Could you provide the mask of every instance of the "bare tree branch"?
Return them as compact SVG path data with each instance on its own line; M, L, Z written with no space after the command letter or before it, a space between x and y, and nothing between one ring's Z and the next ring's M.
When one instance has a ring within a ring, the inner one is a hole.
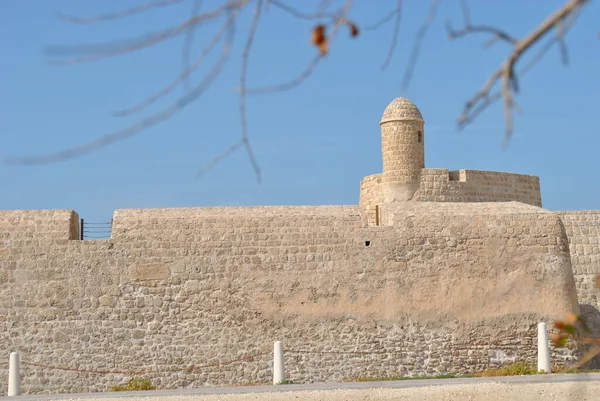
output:
M260 170L253 153L247 134L246 95L251 91L246 88L246 81L247 65L249 54L253 41L256 28L260 14L260 8L263 0L259 0L250 29L242 59L242 71L240 79L240 86L238 89L240 97L240 111L242 130L242 135L241 140L233 145L214 159L198 173L197 177L201 177L208 171L221 161L225 159L243 145L246 149L250 160L256 174L257 178L260 184ZM322 51L309 65L301 75L295 79L284 84L268 88L260 88L251 92L255 94L259 93L276 92L289 89L299 84L311 74L320 59L325 55ZM333 28L328 40L329 44L337 33L341 25L349 24L346 16L351 5L352 0L347 0L344 4L337 15L330 17L333 21ZM312 15L302 14L292 8L285 5L276 0L267 0L267 4L273 4L279 7L283 6L291 14L299 18L307 19L311 19L316 15L320 16L327 15L322 13ZM357 28L352 25L353 30ZM326 3L322 6L325 7Z
M231 146L225 151L219 154L199 171L196 176L196 180L202 178L205 174L211 170L220 162L228 157L232 154L238 149L244 145L243 141L240 140Z
M201 83L171 106L122 130L106 135L82 145L59 152L39 156L10 158L5 161L11 164L45 164L77 157L139 133L171 117L198 97L218 75L231 50L235 20L238 12L252 0L228 0L223 6L215 10L198 15L200 0L194 4L191 17L177 26L158 33L123 41L93 45L82 45L74 47L65 47L65 53L78 51L90 56L67 60L66 63L97 60L113 55L134 51L154 44L187 31L188 37L184 46L183 62L185 67L176 79L164 88L134 107L118 112L117 115L127 115L141 110L170 93L196 69L219 41L225 31L229 32L220 58L217 63ZM260 171L248 139L246 108L246 80L248 59L264 0L258 0L242 59L240 106L242 137L240 141L229 148L224 154L220 155L203 170L200 175L241 146L245 147L253 167L260 183ZM198 56L190 66L186 60L190 47L190 32L201 22L218 17L226 12L230 15L227 21ZM326 41L331 42L343 24L350 27L352 36L358 35L358 28L346 19L347 13L350 8L351 0L346 0L337 14L330 14L325 12L330 0L323 0L318 15L330 16L333 29ZM321 53L297 80L298 84L308 76L322 55ZM133 13L132 9L112 14L111 18ZM285 84L276 89L286 90ZM110 18L105 15L95 19ZM156 1L152 6L158 6ZM136 11L143 10L136 7ZM279 0L273 0L280 4Z
M323 57L322 55L318 54L313 59L303 71L299 75L292 79L284 83L272 86L253 88L246 89L246 94L252 95L273 93L286 91L298 86L308 78L314 71L316 67ZM233 88L237 91L241 90L238 88Z
M300 74L291 80L284 83L271 86L246 89L245 92L252 95L273 93L287 91L299 85L307 79L314 71L318 64L324 56L321 54L317 54ZM344 4L334 19L333 27L327 42L332 43L338 32L341 26L347 24L347 14L351 6L352 2L351 0L346 0ZM240 91L240 88L235 88L236 91Z
M491 39L483 45L486 47L500 39L512 44L516 44L518 40L499 28L486 25L472 25L470 19L470 15L466 0L461 0L460 4L463 12L464 26L461 30L454 30L449 19L447 22L446 28L450 39L454 39L475 33L489 33L493 35Z
M188 19L179 25L175 27L147 37L145 39L127 46L111 49L89 56L73 58L61 61L57 61L51 62L54 64L68 65L86 62L97 61L109 57L139 50L156 44L167 39L174 37L192 27L208 20L216 18L235 8L240 8L246 5L249 0L238 0L226 3L225 5L214 10Z
M180 3L185 0L164 0L160 1L155 1L144 4L128 9L126 9L111 13L97 15L89 17L79 17L60 13L56 14L58 18L67 21L80 24L85 24L108 21L127 17L147 11L154 8L162 7Z
M382 70L385 70L391 61L396 47L398 38L402 15L402 0L397 0L397 5L396 10L397 12L395 13L396 17L392 39L392 42L389 49L386 59L381 67Z
M575 366L576 368L580 368L592 359L598 355L600 355L600 345L596 345L591 349L579 360Z
M579 9L575 10L565 18L565 20L560 23L560 29L557 29L556 36L547 41L534 57L520 70L520 74L523 75L532 69L546 54L556 43L560 43L561 47L561 56L563 65L568 65L568 56L565 39L564 39L569 30L571 29L580 13L581 7Z
M403 93L407 90L413 75L418 59L423 40L435 18L440 1L441 0L433 0L426 18L420 28L414 41L407 68L406 69L402 80L401 91Z
M516 42L511 53L501 66L495 71L484 85L466 104L462 113L459 117L459 128L464 126L464 124L473 120L472 114L475 109L478 113L482 111L481 105L483 102L483 108L490 104L490 92L498 81L501 81L500 94L503 100L506 129L505 144L509 141L513 133L513 125L512 112L515 108L514 99L514 94L518 94L519 88L518 78L515 72L515 65L527 51L549 32L554 28L558 28L559 26L568 16L577 11L589 0L570 0L561 7L561 8L551 15L538 26L528 35L524 38Z
M317 11L321 13L324 13L333 1L334 0L321 0L317 8Z
M330 47L342 26L349 27L352 38L359 34L357 25L347 19L352 0L345 0L338 10L328 11L333 0L321 0L315 12L305 13L293 8L287 0L256 0L256 4L242 55L242 65L240 73L239 108L241 123L241 139L215 158L197 174L201 176L241 147L245 147L259 182L262 176L248 137L246 101L248 95L280 92L294 88L309 78L323 58L328 54ZM167 29L126 40L88 45L54 47L48 52L58 58L54 63L69 64L93 61L146 48L185 33L182 53L180 74L166 86L135 106L116 112L120 116L135 113L165 97L180 85L189 90L172 105L124 129L79 146L48 155L8 159L9 164L42 164L73 158L134 135L169 118L200 96L219 74L230 53L238 14L253 0L221 0L220 6L212 11L200 13L201 0L192 0L191 15L184 21ZM448 21L448 35L453 39L476 33L487 33L490 37L485 46L500 40L513 45L511 53L480 90L467 103L459 119L459 128L469 123L496 101L502 99L507 130L507 139L513 132L513 112L519 110L513 98L519 91L519 78L527 73L544 55L552 45L557 44L564 64L568 63L568 50L564 39L569 29L573 26L579 11L588 0L570 0L526 37L522 39L516 39L501 29L486 25L472 25L468 5L462 0L461 5L465 27L455 31ZM295 18L310 21L326 20L313 28L312 42L319 50L300 74L288 81L270 87L247 88L248 61L261 15L271 4ZM427 16L420 27L414 40L406 69L402 78L401 91L405 92L408 88L417 64L424 39L437 14L440 0L432 0ZM128 17L151 9L182 2L184 0L154 0L140 6L111 13L88 17L61 16L61 18L77 23L90 23ZM213 20L227 15L227 20L190 64L195 31L207 21ZM381 68L385 69L389 66L397 46L402 15L402 0L397 0L395 9L368 29L376 29L395 18L395 25L389 50ZM226 36L218 61L199 84L189 89L188 77L196 71L222 39ZM552 29L556 29L556 35L552 37L517 75L516 65L526 51L547 36Z
M560 48L561 58L563 65L566 66L569 64L569 60L568 51L565 40L564 39L565 28L565 24L561 22L557 28L557 31L556 40L559 45Z
M399 8L395 8L395 9L391 11L384 17L373 24L365 27L366 30L375 30L392 20L393 17L397 15L400 11L400 9Z
M191 56L191 51L193 43L195 30L195 26L188 28L185 38L182 51L182 71L185 71L189 69L190 58ZM202 4L202 0L193 0L191 14L190 18L195 18L199 13ZM189 77L187 74L183 80L183 86L185 90L189 90L190 83L189 82Z
M120 117L127 116L142 110L148 106L172 92L179 84L184 82L187 77L199 67L205 58L213 49L221 39L225 33L234 23L237 16L237 12L231 12L228 18L217 33L213 37L212 39L197 57L192 64L177 77L171 83L161 90L152 95L142 102L132 107L117 111L113 115Z
M498 91L493 94L483 97L481 101L476 104L470 112L469 115L464 117L464 120L460 120L459 129L462 129L473 121L484 111L490 106L495 103L502 98L501 93Z
M277 7L291 15L299 19L309 20L330 19L335 19L337 15L330 13L325 13L321 12L310 14L303 13L292 7L280 1L276 0L268 0L268 4L269 3Z
M254 169L258 181L260 184L261 178L260 169L254 156L253 151L248 139L247 119L246 108L246 92L245 94L249 54L252 46L260 17L263 0L258 0L254 12L242 57L242 65L240 77L240 87L239 102L241 126L241 141L246 149L250 161Z
M220 56L215 65L201 83L194 88L187 94L169 107L157 113L150 116L131 126L126 128L79 146L55 153L37 156L23 157L9 157L4 161L8 164L33 165L44 164L70 159L81 156L113 143L133 136L170 118L186 107L199 97L210 85L222 70L223 66L229 57L235 32L233 23L229 28L226 42L223 47Z

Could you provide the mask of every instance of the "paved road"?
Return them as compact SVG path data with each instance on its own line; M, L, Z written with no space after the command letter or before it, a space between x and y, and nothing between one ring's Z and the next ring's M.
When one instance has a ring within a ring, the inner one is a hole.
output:
M490 383L511 383L516 384L539 383L570 383L590 381L600 382L600 373L591 373L589 374L563 374L478 378L442 379L412 380L344 383L326 383L268 386L220 387L173 390L160 390L137 392L114 392L44 395L36 395L11 397L11 400L54 400L108 398L141 397L191 396L196 395L227 394L270 393L292 391L315 391L345 389L369 389L380 388L391 389L425 387L445 385L467 385Z

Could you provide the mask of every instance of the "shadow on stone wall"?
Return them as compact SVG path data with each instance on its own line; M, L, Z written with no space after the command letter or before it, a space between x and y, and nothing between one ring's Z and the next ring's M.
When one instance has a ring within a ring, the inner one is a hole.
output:
M580 308L581 316L586 320L584 321L588 324L591 331L591 335L596 338L600 338L600 312L597 308L592 305L586 304L580 304ZM600 354L584 365L584 369L600 369Z

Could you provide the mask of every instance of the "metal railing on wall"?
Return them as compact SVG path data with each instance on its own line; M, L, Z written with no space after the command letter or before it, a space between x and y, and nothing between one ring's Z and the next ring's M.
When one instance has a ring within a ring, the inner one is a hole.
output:
M80 236L79 240L93 240L110 239L112 232L112 227L113 219L109 222L96 223L84 221L83 217L80 221L80 228L79 232Z

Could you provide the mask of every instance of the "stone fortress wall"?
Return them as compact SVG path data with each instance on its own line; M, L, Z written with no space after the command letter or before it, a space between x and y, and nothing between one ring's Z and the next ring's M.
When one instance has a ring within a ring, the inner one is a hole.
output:
M417 201L440 202L491 202L516 201L542 207L539 177L520 174L462 169L457 171L451 171L439 168L425 168L421 170L418 188L412 200ZM374 174L364 178L361 183L360 198L359 203L369 223L376 225L376 214L379 206L384 203L382 184L382 174Z
M450 202L492 202L515 201L542 207L539 177L519 174L489 171L469 170L449 171L445 169L424 169L421 174L419 187L414 200L419 201Z
M72 241L72 211L1 212L0 287L0 343L6 355L11 350L21 351L24 361L83 370L159 371L143 375L164 388L269 381L272 343L282 339L287 350L303 350L286 356L290 381L329 381L368 375L458 373L487 368L518 358L535 361L536 324L541 320L550 321L577 307L566 236L557 216L542 209L511 202L494 204L470 204L468 214L457 204L414 203L394 210L395 226L368 227L356 206L120 210L115 213L111 240ZM26 393L103 391L128 375L96 375L24 366L23 385ZM208 365L262 352L255 361L185 372L192 365ZM0 383L6 383L6 369L0 371ZM184 370L176 375L163 372L175 369Z
M568 237L571 256L571 262L577 288L578 297L581 304L587 305L596 309L600 309L600 291L595 285L595 279L600 273L600 210L594 211L561 211L556 213L560 218L565 228Z
M26 362L72 369L115 372L106 375L23 365L24 393L102 391L135 375L149 378L162 389L270 381L273 341L283 340L288 379L297 382L337 381L353 377L472 372L519 360L536 361L537 322L551 322L571 311L597 317L598 299L592 292L591 279L598 266L599 212L553 212L540 208L538 179L534 177L462 170L458 174L442 169L416 169L422 159L418 149L410 152L418 157L403 161L412 171L404 174L394 162L392 174L373 174L362 181L359 206L236 207L116 210L110 240L79 241L77 213L67 210L41 211L0 211L0 346L7 361L9 351L18 350ZM403 132L401 119L421 116L411 102L397 99L387 117L386 136ZM388 146L422 146L423 124L418 123L400 141L386 140ZM470 182L482 189L439 195L444 185L468 187ZM573 350L552 349L555 364L574 359ZM6 394L7 370L0 360L0 394ZM411 200L397 200L414 190Z

